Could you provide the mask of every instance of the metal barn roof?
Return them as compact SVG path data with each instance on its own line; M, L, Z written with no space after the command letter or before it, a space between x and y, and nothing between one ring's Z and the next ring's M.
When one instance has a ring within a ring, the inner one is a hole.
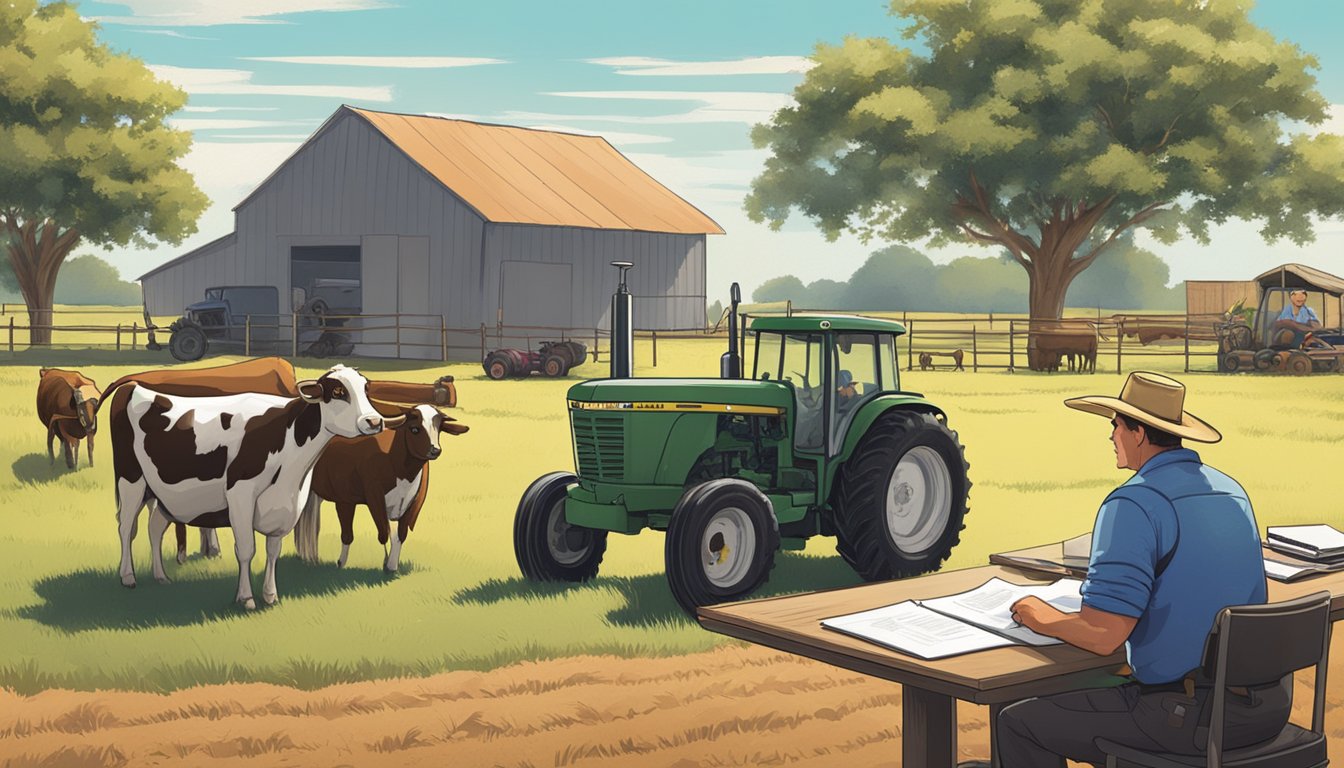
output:
M367 121L414 162L491 222L688 234L724 234L716 222L637 167L601 137L480 123L437 117L380 112L344 106L326 123L330 126L344 110Z

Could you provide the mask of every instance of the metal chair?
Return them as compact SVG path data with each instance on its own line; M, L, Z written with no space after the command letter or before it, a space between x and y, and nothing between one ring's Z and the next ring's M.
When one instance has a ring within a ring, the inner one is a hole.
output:
M1328 765L1326 737L1323 728L1328 655L1331 627L1329 616L1330 593L1321 591L1295 600L1269 604L1226 607L1217 615L1204 652L1203 669L1214 681L1205 755L1152 754L1098 738L1096 744L1107 756L1106 768L1188 768L1202 766L1217 768L1320 768ZM1237 749L1224 750L1224 712L1228 687L1269 685L1297 671L1315 666L1315 682L1311 731L1290 723L1273 739Z

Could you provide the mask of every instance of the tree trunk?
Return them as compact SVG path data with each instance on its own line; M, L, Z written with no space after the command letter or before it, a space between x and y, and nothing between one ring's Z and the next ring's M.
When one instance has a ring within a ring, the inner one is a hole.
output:
M80 234L73 227L60 233L58 224L52 221L27 220L20 222L12 212L0 218L9 235L8 256L28 310L30 331L29 342L31 346L48 346L51 342L52 333L54 294L58 272L66 257L78 242Z
M1057 253L1051 254L1039 254L1028 271L1029 277L1029 317L1028 364L1031 370L1039 371L1054 370L1059 366L1059 354L1039 343L1041 335L1059 331L1059 323L1051 322L1062 318L1067 290L1075 274L1070 270L1072 253Z

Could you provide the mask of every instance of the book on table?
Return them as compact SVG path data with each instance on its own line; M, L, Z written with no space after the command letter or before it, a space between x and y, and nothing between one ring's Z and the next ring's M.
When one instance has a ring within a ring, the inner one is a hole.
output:
M971 591L943 597L906 601L876 609L821 620L823 627L925 659L935 659L1010 645L1044 646L1062 643L1057 639L1039 634L1019 624L1011 618L1011 606L1023 597L1034 596L1064 612L1076 612L1081 609L1080 580L1062 579L1050 585L1020 586L995 577Z
M1267 528L1266 544L1273 550L1310 560L1335 560L1344 559L1344 534L1329 525L1323 524L1313 525L1273 526Z

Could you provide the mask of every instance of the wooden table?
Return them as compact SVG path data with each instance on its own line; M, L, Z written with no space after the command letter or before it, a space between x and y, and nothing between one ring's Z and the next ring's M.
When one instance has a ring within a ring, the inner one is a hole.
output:
M911 599L923 599L958 593L975 588L994 576L1018 584L1042 583L1058 577L1039 577L1017 569L988 566L932 574L923 577L701 608L698 619L706 629L902 684L902 764L910 768L950 768L956 764L956 699L990 706L992 746L996 715L1001 707L1022 699L1090 687L1105 674L1114 674L1125 661L1123 650L1105 658L1069 645L1039 647L1009 646L938 660L924 660L821 627L822 619L873 609ZM1292 583L1269 582L1269 600L1274 603L1325 590L1332 592L1331 620L1344 618L1344 573L1336 573Z

